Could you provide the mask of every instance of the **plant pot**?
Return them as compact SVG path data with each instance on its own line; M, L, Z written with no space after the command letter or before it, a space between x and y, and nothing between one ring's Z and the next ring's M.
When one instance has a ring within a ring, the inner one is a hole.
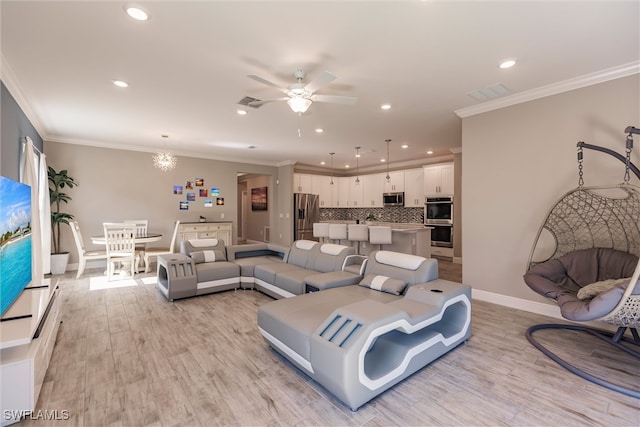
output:
M59 254L51 254L51 264L50 266L51 270L51 274L64 274L66 271L70 254L68 253L63 253Z

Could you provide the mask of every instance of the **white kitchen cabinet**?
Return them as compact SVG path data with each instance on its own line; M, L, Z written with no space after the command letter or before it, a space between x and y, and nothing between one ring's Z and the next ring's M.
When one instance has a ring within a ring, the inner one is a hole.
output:
M304 174L294 174L293 189L293 193L312 193L312 175Z
M354 208L363 207L364 202L363 199L364 192L363 189L364 189L363 176L359 176L359 181L357 182L355 177L348 177L347 180L349 190L349 194L348 207L356 207Z
M405 207L423 207L425 202L424 180L424 172L422 168L417 169L404 170L404 175L405 183L404 187L405 195Z
M396 171L392 172L389 172L390 179L388 183L385 178L383 182L384 184L384 191L382 191L386 193L393 192L401 192L405 191L405 182L404 171ZM386 172L382 175L386 177Z
M363 186L363 207L383 207L383 200L382 196L384 191L384 177L386 174L377 173L375 174L364 175L360 177L360 179Z
M350 194L349 193L349 183L352 178L348 177L337 177L338 187L338 194L337 203L335 203L335 207L344 208L349 207Z
M454 195L454 167L452 163L450 164L446 164L427 166L423 167L424 171L424 188L426 196L447 195Z
M331 182L332 178L329 176L313 175L312 178L311 188L313 189L313 194L319 194L319 207L324 208L335 207L334 196L335 195L336 200L338 196L338 191L336 183L337 181L335 177L333 179L334 183L332 186Z

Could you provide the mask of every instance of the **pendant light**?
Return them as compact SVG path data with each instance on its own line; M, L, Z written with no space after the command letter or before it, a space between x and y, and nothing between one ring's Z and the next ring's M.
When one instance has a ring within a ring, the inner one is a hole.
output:
M389 183L391 179L389 173L389 165L390 161L389 154L389 145L391 141L391 139L386 139L385 141L387 146L386 169L386 176L385 178L387 183Z
M329 153L331 157L331 176L330 185L334 185L333 176L333 157L335 154L335 152L330 152L332 153Z
M174 169L176 166L177 160L173 153L167 150L168 151L160 151L156 153L153 157L153 161L154 167L158 168L164 172ZM163 138L168 138L168 135L164 134L160 136Z
M359 147L355 147L356 151L356 178L355 183L358 184L360 183L359 176L358 177L359 162L359 158L360 156L359 151L361 147L357 146Z

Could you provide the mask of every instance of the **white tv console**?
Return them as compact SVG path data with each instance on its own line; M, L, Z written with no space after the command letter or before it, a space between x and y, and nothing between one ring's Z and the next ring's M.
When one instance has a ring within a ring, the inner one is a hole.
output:
M16 301L2 317L0 324L0 375L1 381L0 398L2 413L1 426L17 423L23 417L32 413L35 409L54 346L59 326L60 306L60 290L56 279L45 279L42 285L27 287Z

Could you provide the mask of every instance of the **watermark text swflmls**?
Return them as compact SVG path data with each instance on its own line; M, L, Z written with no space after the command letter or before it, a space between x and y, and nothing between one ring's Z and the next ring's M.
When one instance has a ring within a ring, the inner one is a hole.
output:
M68 410L4 410L3 413L4 420L8 421L11 420L18 420L23 419L52 421L69 420L70 416L70 411Z

